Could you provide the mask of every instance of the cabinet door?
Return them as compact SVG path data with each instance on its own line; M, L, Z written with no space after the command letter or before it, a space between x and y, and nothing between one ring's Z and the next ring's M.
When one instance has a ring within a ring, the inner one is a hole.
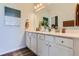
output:
M31 40L31 49L35 54L37 51L37 45L36 34L34 33L32 33Z
M73 54L73 50L69 48L59 45L55 45L54 48L55 53L54 51L55 54L53 55L60 56L72 56Z
M31 46L30 42L31 44L31 38L29 34L29 32L27 32L26 35L26 45L29 49Z
M49 56L55 56L55 52L56 54L55 49L55 48L53 43L49 43L49 49L48 53L49 51Z
M38 55L41 56L48 56L48 43L44 40L42 40L38 39Z

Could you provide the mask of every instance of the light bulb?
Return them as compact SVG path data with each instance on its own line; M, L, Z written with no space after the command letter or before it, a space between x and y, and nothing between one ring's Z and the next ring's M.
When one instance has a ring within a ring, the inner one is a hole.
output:
M37 4L37 8L41 7L39 6L41 5Z
M34 9L37 9L36 5L35 7L34 5Z
M40 3L39 5L41 6L43 4Z

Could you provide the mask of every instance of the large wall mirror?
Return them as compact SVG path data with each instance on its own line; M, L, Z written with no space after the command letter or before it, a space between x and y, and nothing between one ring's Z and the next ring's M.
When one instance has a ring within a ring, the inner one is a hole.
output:
M51 9L50 9L52 5L51 3L45 3L43 4L45 7L38 11L35 11L36 16L37 14L38 24L42 21L46 19L47 19L48 23L48 25L51 29L52 24L53 25L57 27L58 27L58 17L60 16L56 15L51 15Z
M60 28L64 27L67 28L72 28L72 29L79 26L79 4L75 3L48 3L44 4L45 6L45 8L43 8L40 10L36 12L35 12L37 16L38 20L39 18L38 22L39 22L44 18L42 17L47 17L49 20L49 26L51 27L52 24L54 24Z

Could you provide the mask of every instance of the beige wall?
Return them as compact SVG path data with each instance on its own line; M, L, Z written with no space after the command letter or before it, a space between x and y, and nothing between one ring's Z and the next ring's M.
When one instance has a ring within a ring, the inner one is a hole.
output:
M68 20L75 20L75 16L76 8L76 4L74 3L55 3L54 5L53 3L51 7L49 7L51 16L57 16L55 15L59 16L58 22L60 23L58 24L60 28L64 26L61 25L63 25L63 21ZM69 29L75 29L72 27L65 27Z
M14 3L8 4L3 3L1 4L0 5L0 55L3 54L16 50L22 48L26 47L25 40L25 33L24 26L25 22L28 17L28 14L30 17L29 13L30 15L33 11L32 12L33 7L32 9L32 4L17 4L19 3L15 4ZM5 25L5 21L4 8L6 6L19 10L21 10L21 19L18 20L21 22L20 26L7 26Z
M33 14L33 4L31 3L6 3L8 4L3 4L4 6L8 6L13 8L21 10L21 29L24 30L25 30L25 27L24 26L27 18L29 18L29 20L31 20L29 16Z

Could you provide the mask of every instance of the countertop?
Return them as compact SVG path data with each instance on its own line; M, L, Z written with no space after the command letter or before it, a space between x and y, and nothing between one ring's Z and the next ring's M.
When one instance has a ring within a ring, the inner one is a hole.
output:
M79 33L66 33L54 32L46 32L38 31L30 30L26 30L26 32L30 32L42 34L55 36L60 37L70 38L75 39L79 39Z

